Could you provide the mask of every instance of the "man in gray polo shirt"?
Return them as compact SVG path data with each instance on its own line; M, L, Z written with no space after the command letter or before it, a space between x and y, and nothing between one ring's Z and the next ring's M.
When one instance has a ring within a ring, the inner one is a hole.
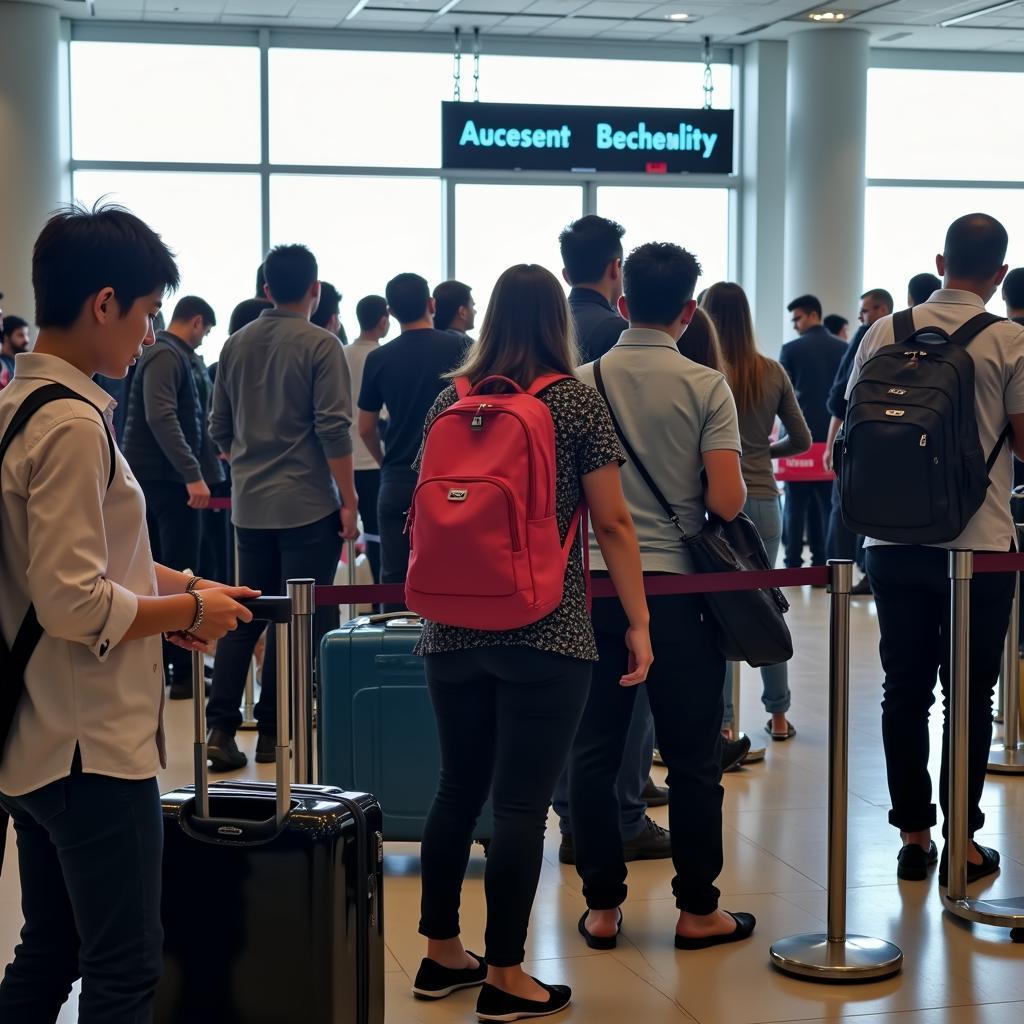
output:
M266 593L280 593L287 578L314 578L319 586L333 582L343 540L357 536L357 509L350 430L352 412L351 383L343 348L335 336L308 321L321 299L317 262L305 246L291 245L272 249L264 263L267 296L275 305L227 340L219 361L210 426L212 439L231 461L233 487L232 519L237 531L240 578ZM239 706L252 651L265 624L255 622L218 645L211 696L208 709L210 762L216 770L232 770L247 763L233 737L241 721ZM261 695L255 711L260 733L255 756L258 763L273 763L276 729L276 666L274 638L271 631L261 678ZM324 608L316 613L314 651L323 633L337 623L337 613Z

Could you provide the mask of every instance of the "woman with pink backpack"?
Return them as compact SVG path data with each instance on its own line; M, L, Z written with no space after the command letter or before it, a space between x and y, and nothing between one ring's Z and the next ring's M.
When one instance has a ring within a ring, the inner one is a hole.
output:
M409 607L426 618L420 647L439 731L442 764L439 788L422 837L422 932L429 944L412 989L417 997L437 1000L463 988L482 986L476 1009L480 1021L509 1021L558 1013L570 1003L570 988L538 981L522 971L529 918L542 863L544 829L553 788L565 764L586 701L597 651L590 621L579 527L586 507L628 620L625 642L632 655L621 685L634 686L645 681L652 659L638 545L618 474L623 455L602 398L572 376L577 360L569 310L561 286L550 272L533 264L508 269L497 282L478 341L428 415L410 519L411 555L406 594ZM460 936L459 905L475 822L488 796L492 795L495 824L485 875L487 908L486 957L467 952Z

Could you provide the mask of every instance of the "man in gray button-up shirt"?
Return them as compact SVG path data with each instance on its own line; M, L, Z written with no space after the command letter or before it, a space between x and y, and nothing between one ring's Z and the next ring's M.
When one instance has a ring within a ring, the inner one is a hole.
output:
M219 360L210 425L212 439L230 459L232 474L232 519L237 531L240 578L265 593L282 592L287 578L314 578L320 586L333 582L342 539L357 536L357 509L350 431L352 408L350 376L343 348L336 337L308 322L321 297L317 265L312 253L301 245L273 248L264 262L267 294L275 306L228 339ZM208 717L210 728L210 759L215 769L230 770L246 763L233 738L241 720L239 706L250 658L263 626L255 622L218 646ZM256 761L272 763L276 722L276 665L272 633L263 668L261 698L255 710L260 732ZM322 634L338 622L326 608L317 613L315 651Z

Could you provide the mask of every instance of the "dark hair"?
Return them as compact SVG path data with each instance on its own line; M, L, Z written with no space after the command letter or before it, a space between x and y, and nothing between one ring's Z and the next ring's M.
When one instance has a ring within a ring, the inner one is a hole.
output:
M311 322L318 327L325 328L332 317L339 314L342 296L333 285L326 281L322 281L320 302L316 310L311 317Z
M766 379L770 369L770 361L758 352L749 302L745 292L740 285L728 282L718 282L709 288L704 300L704 307L716 325L726 374L739 412L746 412L758 406L764 396Z
M700 264L692 254L674 243L651 242L640 246L630 253L623 266L623 284L631 322L663 325L673 323L692 299L696 284L701 272Z
M718 335L713 321L704 309L698 307L695 311L692 319L686 329L677 342L677 348L682 355L695 362L723 373L723 364Z
M470 286L456 280L448 280L435 287L433 294L436 303L435 320L435 328L445 330L450 327L458 311L461 307L470 305L472 301Z
M1011 310L1024 310L1024 268L1017 268L1010 271L1004 280L1002 293L1004 300Z
M266 283L265 272L263 262L258 267L256 274L256 285L255 298L266 299L264 288Z
M422 277L414 273L404 273L397 276L387 283L385 293L387 303L391 311L400 324L411 323L424 317L431 297L428 282Z
M936 275L926 272L918 274L911 278L908 284L908 295L914 305L918 305L927 301L933 293L942 288L942 282Z
M573 285L597 282L603 277L608 266L612 261L623 256L622 237L626 230L615 221L595 215L587 215L575 221L560 233L559 242L563 263L569 282Z
M383 296L375 295L368 295L359 300L356 306L356 317L361 330L369 330L376 326L379 322L388 312L388 302Z
M122 207L99 202L90 210L78 204L61 209L49 219L36 241L32 258L32 277L36 307L36 322L40 328L66 328L74 324L87 300L106 287L113 289L121 315L125 316L137 300L158 290L165 291L177 289L180 275L173 255L157 234L140 219Z
M791 302L787 307L787 311L791 313L798 309L806 313L816 313L820 318L823 313L823 308L819 298L809 294L798 297Z
M21 317L12 314L8 314L3 317L2 324L2 336L6 338L12 335L18 330L29 327L29 323Z
M244 300L237 305L232 312L229 323L229 335L235 333L258 318L264 310L272 308L273 304L267 299L252 298Z
M467 376L474 383L488 376L505 376L526 388L543 372L573 374L578 361L574 330L564 290L558 280L544 267L533 264L520 264L507 269L499 278L492 293L483 321L478 341L470 347L463 365L450 373L449 377Z
M947 276L972 281L982 281L994 276L1003 264L1008 246L1008 236L1005 228L998 220L986 214L974 213L960 218L951 224L946 235L943 252L945 258Z
M828 331L837 336L841 330L849 324L849 319L838 314L831 314L824 317L823 324Z
M176 303L170 321L189 321L200 315L205 326L212 327L216 325L216 319L213 309L206 301L198 296L184 296Z
M893 297L886 289L876 288L867 291L860 296L861 300L868 299L877 304L887 307L890 313L895 309L895 303Z
M276 246L270 250L265 259L263 269L271 298L278 304L288 304L301 301L308 293L318 278L318 269L317 262L312 252L304 245L295 244Z

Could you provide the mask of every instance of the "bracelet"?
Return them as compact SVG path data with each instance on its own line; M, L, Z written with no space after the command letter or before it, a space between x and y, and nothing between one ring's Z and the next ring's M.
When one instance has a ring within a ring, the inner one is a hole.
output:
M204 617L205 608L203 599L201 595L198 591L193 590L189 592L196 602L196 611L195 616L191 624L186 631L189 634L193 634L201 627Z
M194 593L198 585L204 578L198 576L193 574L190 577L185 589L185 593Z

